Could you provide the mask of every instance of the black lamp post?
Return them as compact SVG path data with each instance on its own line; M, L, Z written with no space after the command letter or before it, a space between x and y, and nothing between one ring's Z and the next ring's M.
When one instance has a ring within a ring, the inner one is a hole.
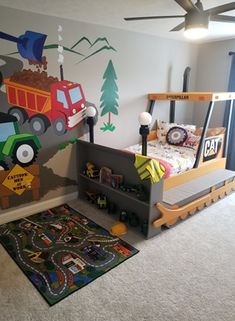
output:
M142 137L142 155L147 156L147 136L148 136L150 131L149 126L152 120L152 115L147 112L142 112L139 116L139 118L138 119L141 126L140 127L139 132Z
M90 107L87 107L86 112L87 119L87 123L89 127L89 131L90 143L94 143L94 118L96 114L96 108L92 106L88 106Z

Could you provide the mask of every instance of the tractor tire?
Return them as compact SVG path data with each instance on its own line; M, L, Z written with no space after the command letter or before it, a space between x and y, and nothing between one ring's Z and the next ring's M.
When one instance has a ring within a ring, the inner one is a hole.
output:
M64 119L62 118L57 118L53 124L53 128L55 133L59 136L64 135L67 131L66 127L66 123Z
M12 162L21 166L24 167L31 165L35 160L37 156L38 152L37 148L33 141L27 141L24 143L17 143L14 148L12 155Z
M7 164L2 160L1 162L0 160L0 171L3 170L8 170L9 169Z
M26 111L23 109L19 107L15 106L14 106L9 109L8 114L13 116L17 118L18 123L21 125L28 119L28 115Z
M39 136L45 133L47 129L50 125L50 122L46 116L42 115L39 114L39 115L32 116L29 121L29 124L31 132L32 133L38 136Z

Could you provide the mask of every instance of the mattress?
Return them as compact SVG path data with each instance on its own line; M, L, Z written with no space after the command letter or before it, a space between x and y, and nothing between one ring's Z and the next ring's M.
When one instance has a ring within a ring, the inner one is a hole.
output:
M157 139L147 142L147 156L154 159L158 160L166 169L166 173L165 178L188 170L192 168L195 162L195 153L193 149L185 147L176 146L172 145L159 143ZM125 148L125 150L136 154L142 154L142 144L137 144L132 146Z

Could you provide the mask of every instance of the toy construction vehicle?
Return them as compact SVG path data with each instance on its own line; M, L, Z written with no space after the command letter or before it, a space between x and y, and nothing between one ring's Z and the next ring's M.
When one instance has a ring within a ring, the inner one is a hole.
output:
M147 201L148 197L148 196L147 192L142 184L122 184L120 187L121 191L126 192L130 192L135 193L136 197L140 200L143 201Z
M108 203L107 198L104 194L100 193L93 192L87 191L85 192L88 200L92 202L90 203L96 204L99 209L106 209L108 207Z
M95 168L95 165L89 162L87 162L86 165L86 167L84 171L84 174L90 178L98 178L99 176L99 170Z
M96 202L98 193L94 192L86 191L85 193L88 201L89 201L93 204L97 203Z
M108 205L107 199L105 195L101 194L99 194L97 198L96 203L99 209L106 209Z

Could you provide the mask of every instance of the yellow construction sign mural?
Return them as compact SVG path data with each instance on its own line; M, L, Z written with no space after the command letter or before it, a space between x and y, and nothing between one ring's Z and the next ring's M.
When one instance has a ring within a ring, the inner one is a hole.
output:
M5 179L2 184L13 192L19 195L23 194L25 190L31 189L31 184L34 178L34 176L26 170L20 166L19 165L15 165Z

